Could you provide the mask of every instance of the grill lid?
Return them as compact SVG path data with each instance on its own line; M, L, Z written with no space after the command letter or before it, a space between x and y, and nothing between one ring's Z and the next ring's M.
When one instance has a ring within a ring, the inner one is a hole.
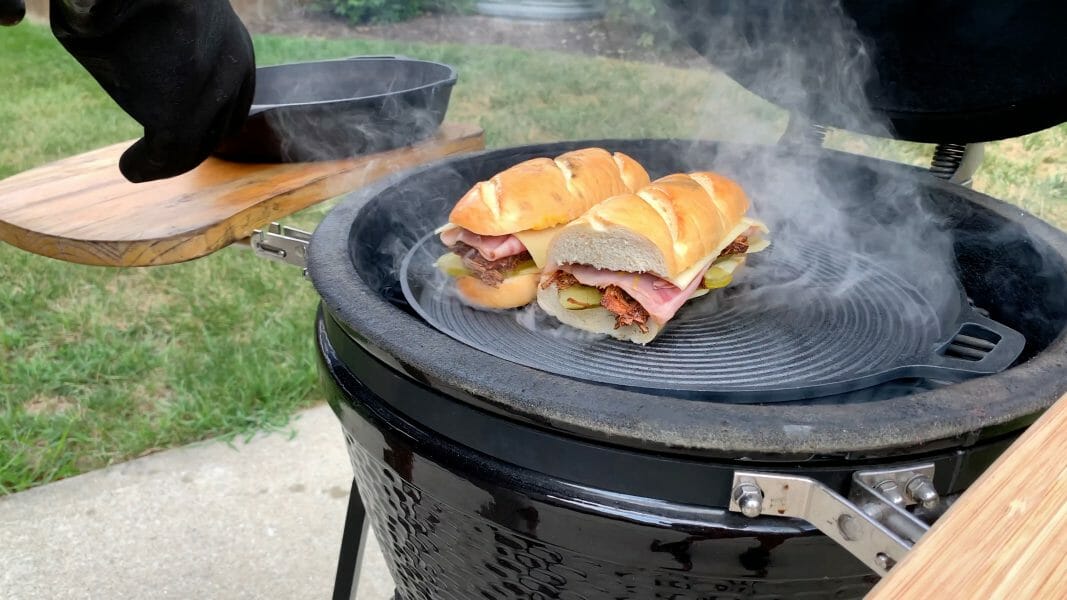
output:
M1057 0L927 0L782 2L778 0L664 0L668 16L679 33L708 60L750 90L776 104L825 125L876 135L930 143L970 143L1024 135L1067 121L1067 53L1063 52L1062 29L1067 20L1067 3Z

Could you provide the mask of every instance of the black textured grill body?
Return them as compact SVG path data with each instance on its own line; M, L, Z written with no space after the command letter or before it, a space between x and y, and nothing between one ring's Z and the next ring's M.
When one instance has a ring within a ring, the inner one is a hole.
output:
M792 597L836 599L861 598L877 579L857 564L853 574L834 577L781 578L774 575L770 562L775 549L788 542L795 546L794 559L805 549L811 552L806 561L842 559L853 562L850 556L842 557L826 538L776 536L716 538L713 533L684 535L619 523L613 541L582 538L582 528L568 530L567 525L596 516L553 515L559 522L543 524L557 535L539 537L545 510L538 510L539 503L516 489L493 499L482 514L456 509L409 483L397 472L350 438L349 446L358 485L362 491L376 535L382 540L400 597L405 600L492 600L565 598L570 600L645 599L697 600L766 599ZM658 568L647 563L617 563L615 544L631 544L677 564ZM730 565L738 573L708 573L708 562Z
M707 600L792 598L833 599L861 598L877 580L859 561L807 524L796 520L763 519L752 521L721 509L680 505L583 486L497 460L432 433L394 412L341 365L326 347L324 362L333 407L340 412L357 485L397 586L397 597L404 600L497 600L526 599L610 600L621 599Z
M326 314L321 314L318 331L321 370L329 400L341 420L355 475L355 486L383 550L401 600L534 599L610 600L631 599L695 600L773 598L838 599L861 598L878 579L863 564L803 520L768 517L750 519L726 510L731 470L754 467L753 461L698 460L622 450L568 438L467 406L403 377L365 352ZM1012 439L1010 435L963 450L948 449L920 456L904 454L880 462L888 467L922 459L938 464L939 488L954 495L971 483ZM802 465L764 465L817 477L844 494L848 473L864 461L811 459Z

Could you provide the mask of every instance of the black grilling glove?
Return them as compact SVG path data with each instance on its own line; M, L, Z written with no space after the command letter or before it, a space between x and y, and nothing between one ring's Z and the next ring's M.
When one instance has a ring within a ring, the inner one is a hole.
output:
M190 170L206 159L224 136L238 131L247 115L254 92L255 63L251 38L227 0L50 0L51 29L64 48L78 60L121 107L144 127L144 137L126 150L120 161L120 170L132 183L172 177Z
M0 0L0 25L6 26L15 25L21 21L25 14L25 8L23 0Z

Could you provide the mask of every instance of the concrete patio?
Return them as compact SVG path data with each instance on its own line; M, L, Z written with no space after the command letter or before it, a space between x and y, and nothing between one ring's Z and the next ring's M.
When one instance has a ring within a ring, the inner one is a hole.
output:
M318 599L330 597L351 481L351 472L339 424L328 407L323 406L300 413L294 423L295 437L280 433L257 436L249 442L208 442L159 453L0 499L0 597L6 600L49 599L247 598ZM376 542L370 541L360 583L358 600L386 600L392 597L392 584Z

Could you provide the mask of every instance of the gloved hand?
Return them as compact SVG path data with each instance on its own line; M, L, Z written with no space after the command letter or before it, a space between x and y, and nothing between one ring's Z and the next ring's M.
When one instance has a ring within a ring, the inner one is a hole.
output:
M23 0L0 0L0 25L6 26L15 25L21 21L25 14L25 6Z
M227 0L50 0L51 29L64 48L78 60L122 108L143 126L145 135L121 156L120 170L131 182L142 182L178 175L194 168L206 159L224 136L238 131L247 115L254 92L255 63L251 38Z

